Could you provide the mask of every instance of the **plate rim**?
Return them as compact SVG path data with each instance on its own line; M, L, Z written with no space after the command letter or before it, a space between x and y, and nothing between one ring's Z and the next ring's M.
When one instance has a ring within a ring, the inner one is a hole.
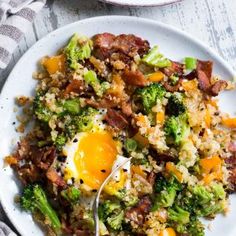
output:
M120 19L125 20L130 22L135 21L139 21L140 23L144 23L152 25L155 27L161 27L181 36L190 41L201 48L213 57L217 59L219 63L223 65L227 71L231 74L233 78L236 77L236 72L228 62L224 59L213 49L206 44L196 38L193 37L188 33L174 26L163 23L155 20L139 17L132 16L114 15L106 15L104 16L100 16L82 19L72 23L68 24L57 29L49 33L43 37L39 40L26 51L21 57L15 65L8 76L0 92L0 100L1 102L6 94L6 89L10 80L14 79L12 76L15 70L17 70L21 63L28 55L30 51L35 49L41 44L47 42L48 39L55 34L61 33L68 28L75 26L82 23L85 24L88 22L93 21L97 22L106 20L113 21L119 21ZM8 212L4 206L2 199L2 195L0 192L0 203L3 209L5 214L18 233L21 233L20 225L17 224L17 219L13 215ZM0 109L0 115L2 112Z
M131 3L124 3L120 2L120 0L116 1L118 0L101 0L99 1L103 2L107 4L110 4L118 6L122 6L137 7L151 7L160 6L164 6L175 3L179 3L180 2L184 0L161 0L164 2L156 3L143 3L139 4L130 2Z

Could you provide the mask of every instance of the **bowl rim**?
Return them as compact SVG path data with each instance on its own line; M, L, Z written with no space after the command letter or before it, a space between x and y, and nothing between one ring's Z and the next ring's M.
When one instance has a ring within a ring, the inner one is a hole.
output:
M105 3L114 5L118 6L122 6L137 7L146 7L165 6L170 4L177 3L182 1L184 0L162 0L162 2L156 3L143 3L139 4L130 2L122 3L121 0L100 0L100 1Z

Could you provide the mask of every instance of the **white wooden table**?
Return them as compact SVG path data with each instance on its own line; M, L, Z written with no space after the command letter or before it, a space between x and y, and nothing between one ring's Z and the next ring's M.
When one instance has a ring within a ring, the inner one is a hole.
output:
M236 71L236 0L184 0L180 3L170 5L162 7L134 8L122 7L107 5L96 0L48 0L47 6L43 9L37 17L32 27L22 41L15 53L11 63L6 70L2 71L0 69L0 88L1 88L9 73L19 59L36 41L55 29L78 20L90 17L104 15L128 15L148 18L163 22L177 27L189 33L194 37L199 39L216 50L224 59L230 63ZM0 221L1 219L1 212L0 214Z

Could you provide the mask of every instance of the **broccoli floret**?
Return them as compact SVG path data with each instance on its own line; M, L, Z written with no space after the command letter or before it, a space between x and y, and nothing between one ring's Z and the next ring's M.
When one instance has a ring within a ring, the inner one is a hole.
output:
M185 105L183 103L180 98L179 98L175 95L171 95L168 100L168 102L166 108L166 114L170 116L178 116L184 113L185 113L186 109Z
M60 150L62 149L62 148L65 144L67 140L67 137L65 135L61 134L60 134L56 137L56 141L55 139L54 143L59 151Z
M172 206L176 197L177 193L177 191L181 190L180 184L176 182L177 181L173 178L168 181L163 177L160 178L157 178L157 179L154 186L154 191L159 194L157 194L155 200L154 199L154 204L152 209L153 211L158 209L161 207L168 207Z
M44 122L48 123L51 118L53 114L50 110L46 107L41 98L43 97L38 93L35 97L33 103L33 111L37 119Z
M72 137L78 132L83 132L91 130L93 126L93 123L94 117L97 112L97 110L93 108L89 107L86 107L82 109L80 115L75 116L71 117L71 120L65 123L65 130L66 134L70 137Z
M161 100L164 96L166 91L165 90L160 84L152 84L144 88L139 88L137 91L137 95L141 98L143 107L145 112L147 114L151 112L152 107L156 105L157 101L157 100Z
M204 233L204 227L200 220L195 217L196 218L192 217L191 216L190 222L187 227L186 233L189 233L190 235L191 236L202 236L206 235Z
M189 134L189 128L188 119L186 113L176 117L174 116L169 117L166 121L164 125L164 130L167 138L167 142L170 143L174 143L172 144L178 145L186 139Z
M214 216L218 213L222 213L224 211L226 203L224 200L219 201L215 202L214 201L211 203L203 205L200 209L196 210L196 214L199 216L207 217Z
M172 221L176 222L180 224L185 224L189 223L190 219L190 213L187 211L178 206L173 207L175 208L169 208L168 211L168 218L171 222Z
M121 211L117 214L111 215L111 216L107 218L107 223L112 229L117 230L122 230L122 223L124 219L124 211Z
M37 184L33 185L29 185L24 188L23 193L20 199L20 203L22 208L27 211L31 211L33 214L35 211L39 211L50 223L53 229L57 232L59 232L61 227L61 224L56 212L53 209L48 201L45 193L41 186Z
M124 145L127 152L131 152L136 150L138 146L137 142L133 139L129 139L131 138L127 139L125 142L125 145Z
M65 199L72 205L76 204L77 203L78 203L80 196L81 193L80 190L74 187L70 187L62 191L61 192L61 196Z
M110 87L110 85L109 83L105 81L101 83L99 79L98 80L97 75L94 71L90 70L88 71L84 74L84 78L85 82L93 88L97 96L102 97L103 93Z
M143 58L142 61L151 66L162 68L166 67L171 66L171 61L163 56L159 51L159 50L158 46L154 46Z
M169 207L173 205L176 195L176 191L175 188L168 188L165 190L161 191L161 193L157 195L156 200L155 198L154 206L152 208L153 212L154 211L160 208L161 207Z
M112 202L109 200L107 200L100 205L98 210L99 218L104 221L109 215L116 211L120 209L120 204L117 202Z
M193 216L194 217L190 217L190 222L187 224L174 224L173 227L176 228L176 231L181 234L186 234L190 236L204 236L204 227L203 225L197 217Z
M215 198L218 199L223 199L221 200L225 199L226 195L226 193L222 185L223 184L214 183L212 186L213 193Z
M77 69L79 60L83 61L84 59L88 59L91 55L92 41L89 39L84 37L80 37L76 34L74 34L70 40L68 44L65 48L65 52L67 59L68 64L71 69Z
M132 195L134 194L130 194L127 190L128 189L123 188L125 189L118 190L115 194L116 197L125 204L125 206L129 207L133 206L137 204L139 200L138 196Z
M198 185L193 188L193 195L194 193L196 200L197 198L198 203L202 205L208 203L212 200L213 200L213 194L209 192L206 188L206 187Z
M80 100L76 98L72 99L70 99L65 101L63 105L64 110L70 114L75 115L79 114L81 110L80 105Z
M99 206L98 212L100 220L107 224L114 230L121 230L122 228L122 223L124 219L124 212L119 202L112 201L108 200L107 200Z

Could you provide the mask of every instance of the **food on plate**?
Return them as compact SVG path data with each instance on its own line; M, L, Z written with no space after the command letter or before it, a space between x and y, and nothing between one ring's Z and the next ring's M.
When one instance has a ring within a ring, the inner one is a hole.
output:
M94 235L94 227L92 205L97 192L104 181L114 168L129 158L133 157L114 176L105 187L101 197L99 207L100 235L143 235L172 236L179 235L204 236L204 226L200 220L201 216L212 219L218 214L227 213L229 205L228 196L236 190L236 132L236 119L220 111L217 96L222 90L234 88L231 83L220 79L212 74L213 63L186 56L181 63L169 59L162 54L157 46L151 47L148 41L134 35L102 33L89 38L75 34L63 48L54 56L46 56L40 61L41 69L33 75L37 82L34 97L28 98L21 95L16 99L18 105L23 107L24 115L19 119L21 123L17 130L24 133L13 153L4 159L15 170L24 187L19 197L19 204L23 209L32 213L35 220L41 223L50 235Z

